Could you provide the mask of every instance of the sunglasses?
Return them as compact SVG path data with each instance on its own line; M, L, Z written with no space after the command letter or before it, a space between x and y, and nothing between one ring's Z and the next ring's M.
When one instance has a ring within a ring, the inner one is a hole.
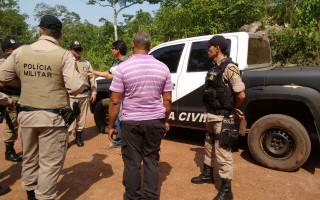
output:
M81 47L76 48L72 49L77 52L78 51L83 51L83 48Z

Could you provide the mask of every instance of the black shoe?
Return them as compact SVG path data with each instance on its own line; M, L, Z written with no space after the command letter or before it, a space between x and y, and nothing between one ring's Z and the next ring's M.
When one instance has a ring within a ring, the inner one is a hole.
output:
M6 144L5 159L9 161L16 162L21 162L22 160L22 158L17 155L13 146L14 146L14 143L12 142L10 143L4 143Z
M5 194L11 191L10 187L4 186L0 186L0 196Z
M233 195L231 189L231 179L222 179L222 183L218 194L213 200L233 200Z
M210 183L214 183L213 170L213 168L205 164L204 163L204 168L202 173L197 177L192 178L191 181L191 182L195 184Z
M78 131L76 131L76 137L75 141L78 147L80 147L84 146L84 144L82 138L82 132Z
M27 191L27 200L37 200L35 196L35 194L34 190L30 190L32 191Z

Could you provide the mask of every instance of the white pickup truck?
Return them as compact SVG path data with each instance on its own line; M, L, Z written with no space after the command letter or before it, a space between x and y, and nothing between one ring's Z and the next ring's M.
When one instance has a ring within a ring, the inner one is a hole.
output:
M246 86L246 98L240 109L245 112L247 123L245 129L248 134L248 145L251 153L258 162L267 167L285 171L290 171L298 168L308 159L311 149L311 137L319 142L320 118L320 84L316 84L320 77L320 67L305 67L271 68L271 52L268 39L259 35L243 32L221 34L228 40L227 56L237 63L242 74L242 78ZM211 35L197 37L189 38L167 42L154 47L150 52L154 57L163 62L169 67L174 87L172 94L172 111L169 118L171 125L193 129L205 129L204 108L202 101L202 94L206 74L213 62L207 56L207 47L200 45L202 41L210 40ZM100 128L101 132L105 132L107 127L108 91L109 82L104 79L98 81L98 103L93 105L91 110L94 112L96 124Z

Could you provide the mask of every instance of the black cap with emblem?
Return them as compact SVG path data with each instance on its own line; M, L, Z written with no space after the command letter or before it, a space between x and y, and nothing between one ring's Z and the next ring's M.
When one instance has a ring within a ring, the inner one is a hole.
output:
M20 47L21 44L16 42L15 40L9 37L4 40L3 41L1 47L3 52L4 51L7 49L11 49L14 50L19 47Z
M39 26L40 27L46 28L51 30L55 30L59 32L61 32L62 28L62 24L60 20L56 17L52 15L44 15L41 19Z
M221 35L214 35L210 40L203 42L201 42L202 45L207 46L215 46L216 48L218 45L223 53L227 50L228 44L226 39Z
M81 42L75 41L71 41L69 48L72 49L76 50L77 51L82 51L83 49L83 48L80 43Z

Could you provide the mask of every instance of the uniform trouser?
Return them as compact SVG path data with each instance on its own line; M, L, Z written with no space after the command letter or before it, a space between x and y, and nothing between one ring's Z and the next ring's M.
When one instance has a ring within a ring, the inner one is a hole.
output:
M215 140L211 143L211 139L209 134L208 133L206 134L205 145L205 152L204 163L209 166L213 167L214 165L214 161L216 161L216 165L214 166L218 167L218 172L220 177L223 178L232 179L233 173L233 160L231 148L227 146L222 146L219 144L219 140ZM206 125L207 131L208 132L216 134L220 134L221 130L222 122L207 122Z
M134 121L122 121L121 124L122 136L121 141L122 157L124 162L123 183L125 187L125 191L123 199L128 200L137 200L146 199L159 200L158 185L159 159L159 153L161 141L164 135L165 128L163 119L154 119L156 120ZM140 172L141 168L141 161L143 161L143 167L144 171L143 180L143 195L140 194L141 176Z
M74 102L77 102L80 109L80 113L73 123L72 123L68 129L69 133L75 128L76 131L82 132L85 126L86 118L88 107L89 97L84 97L82 98L70 98L70 103L71 109Z
M5 143L11 143L16 141L17 139L18 129L17 116L16 109L11 110L7 108L7 110L9 114L11 120L14 127L14 131L11 130L8 125L6 121L3 126L4 128L4 130L3 139ZM19 97L15 96L12 96L12 98L15 104L19 99Z
M64 163L67 147L67 143L69 135L65 127L47 127L31 128L21 127L21 135L23 152L22 175L22 188L28 191L35 190L36 198L40 200L49 199L54 199L57 195L57 180Z

